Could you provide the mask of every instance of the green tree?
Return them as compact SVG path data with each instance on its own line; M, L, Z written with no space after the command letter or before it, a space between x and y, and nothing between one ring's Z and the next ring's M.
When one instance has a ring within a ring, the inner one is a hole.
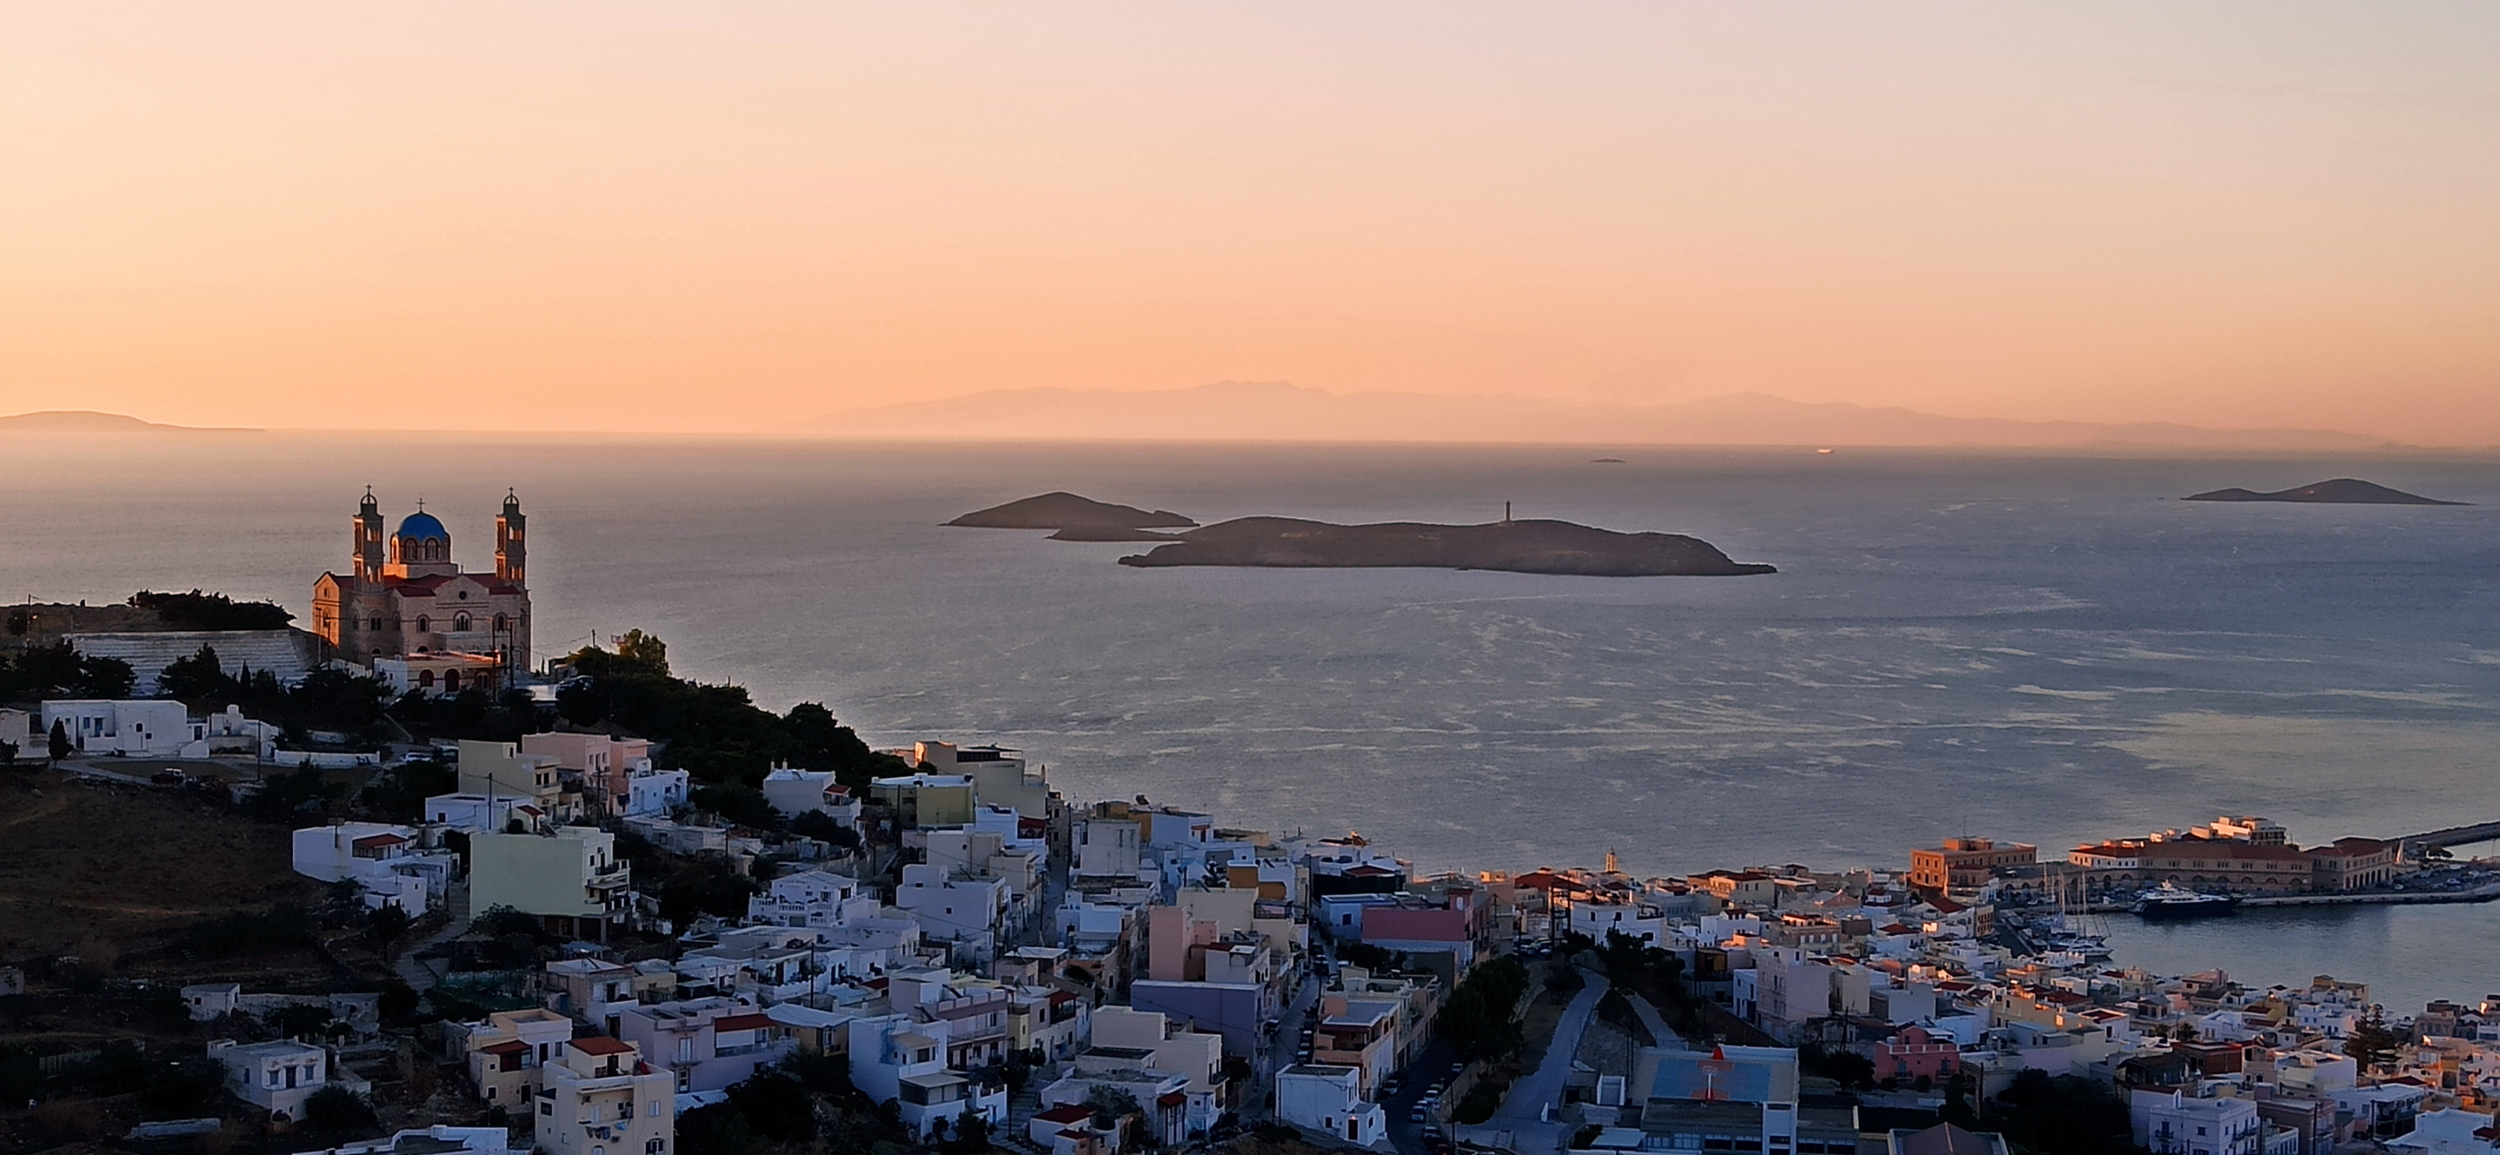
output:
M2355 1024L2344 1042L2343 1053L2354 1060L2365 1071L2393 1066L2403 1048L2413 1041L2406 1032L2391 1027L2380 1017L2374 1016Z
M616 653L619 660L649 673L665 677L671 674L667 656L667 647L664 641L637 628L630 630L618 639Z
M2064 1075L2052 1077L2035 1067L2018 1073L2004 1092L1991 1102L1988 1120L2013 1147L2045 1155L2097 1155L2138 1150L2133 1144L2127 1103L2112 1089L2079 1076Z
M789 758L791 764L814 771L833 771L838 782L851 788L855 796L864 796L872 778L909 772L901 758L873 751L850 727L842 725L822 703L801 702L782 718L795 749Z
M293 617L292 613L275 604L263 602L236 602L223 593L206 593L196 588L188 593L162 593L140 591L127 600L132 607L153 611L165 625L188 630L282 630Z
M415 989L403 980L394 977L383 987L376 1010L381 1019L387 1022L395 1022L404 1020L415 1014L419 1007L421 996Z
M681 927L701 914L710 914L725 918L739 917L746 913L748 900L762 888L749 877L739 872L727 857L715 854L705 854L687 861L661 885L659 903L662 916Z
M494 936L521 935L537 935L541 929L541 923L536 916L525 913L505 904L496 904L475 916L471 924L476 928Z
M1514 1014L1521 996L1528 990L1530 977L1525 966L1507 955L1482 964L1457 985L1441 1009L1434 1025L1464 1056L1477 1057L1508 1053L1523 1044L1522 1028Z
M677 1117L675 1129L678 1155L749 1155L759 1147L759 1140L743 1115L732 1103L722 1102L696 1108Z
M78 689L83 697L117 700L129 698L135 686L135 672L127 662L110 658L88 658L84 662Z
M367 917L366 930L386 955L394 942L407 932L412 920L406 911L395 903L386 903L371 912Z
M308 1129L319 1132L340 1133L378 1131L379 1123L372 1108L360 1097L338 1086L327 1086L312 1093L304 1105L304 1124Z
M757 788L739 784L699 786L690 792L689 801L695 809L713 814L735 824L767 830L780 829L785 822Z
M235 680L227 675L213 646L204 645L192 655L176 659L165 667L158 680L160 691L164 696L192 703L221 703L235 700L240 689Z
M772 1142L803 1142L814 1137L814 1109L810 1094L797 1078L782 1070L768 1068L727 1090L728 1102L738 1110L756 1135Z
M819 810L807 810L791 818L788 823L790 833L824 842L843 850L855 850L860 843L858 832Z
M986 1116L977 1111L965 1113L956 1129L953 1138L942 1146L943 1150L953 1155L983 1155L992 1150L991 1130Z
M48 738L48 763L55 764L71 756L75 749L66 729L64 720L56 720L51 729Z
M315 1005L289 1005L276 1008L268 1013L265 1020L274 1032L285 1038L312 1038L325 1033L334 1021L334 1015L327 1007Z

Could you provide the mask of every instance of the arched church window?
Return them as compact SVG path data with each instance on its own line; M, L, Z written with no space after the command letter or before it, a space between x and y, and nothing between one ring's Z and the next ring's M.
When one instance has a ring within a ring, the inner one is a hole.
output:
M456 693L460 688L460 675L457 670L444 672L444 687L447 693Z
M454 631L466 632L471 629L471 617L464 612L456 615L454 621Z
M415 625L418 632L426 632L430 630L430 615L426 615L420 614L416 620Z
M492 630L499 632L509 631L510 627L510 621L508 615L498 613L492 618Z
M377 631L383 629L383 619L377 616L369 619L369 629Z
M434 686L436 678L433 670L420 670L418 680L418 685L423 688L430 688Z

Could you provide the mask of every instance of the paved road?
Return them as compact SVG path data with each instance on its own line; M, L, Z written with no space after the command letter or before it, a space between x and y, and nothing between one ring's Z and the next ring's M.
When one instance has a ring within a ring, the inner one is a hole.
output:
M1642 995L1627 991L1627 1000L1644 1025L1649 1031L1657 1046L1667 1050L1690 1050L1689 1045L1669 1027L1656 1007Z
M57 770L77 776L97 778L144 786L152 785L152 770L147 774L134 774L108 769L86 762L63 760L57 764Z
M1389 1135L1393 1146L1404 1155L1423 1155L1422 1128L1427 1125L1446 1127L1447 1110L1456 1104L1446 1096L1439 1117L1422 1124L1411 1119L1415 1107L1430 1086L1445 1082L1455 1074L1459 1064L1456 1048L1436 1036L1420 1050L1411 1064L1398 1073L1402 1081L1400 1089L1395 1095L1380 1096L1380 1100L1389 1118Z
M452 882L456 894L446 895L446 910L450 917L445 925L423 939L404 946L394 960L394 970L400 979L422 995L439 981L439 973L418 958L419 953L460 936L469 929L469 920L460 916L464 895L456 892L466 891L467 879Z
M1514 1083L1502 1107L1487 1125L1513 1131L1515 1150L1525 1155L1559 1150L1567 1135L1566 1124L1541 1120L1547 1108L1561 1105L1564 1085L1589 1020L1596 1005L1610 987L1607 979L1592 970L1579 970L1585 984L1564 1010L1553 1038L1535 1070Z

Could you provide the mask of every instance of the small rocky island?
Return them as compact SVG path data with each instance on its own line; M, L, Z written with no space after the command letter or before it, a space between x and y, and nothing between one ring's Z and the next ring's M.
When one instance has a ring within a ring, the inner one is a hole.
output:
M1150 532L1157 528L1185 528L1199 525L1196 521L1166 510L1151 511L1098 501L1060 490L968 513L944 524L959 527L1057 530L1053 539L1089 541L1144 541L1165 539L1172 535Z
M2452 506L2470 503L2432 499L2353 478L2337 478L2298 488L2271 492L2258 492L2235 487L2191 495L2182 499L2190 501L2432 505Z
M1688 536L1658 533L1621 533L1555 520L1518 520L1466 526L1411 523L1345 525L1281 517L1252 517L1233 520L1171 536L1174 540L1147 553L1119 559L1127 566L1422 567L1588 576L1734 576L1777 572L1771 565L1736 563L1710 544Z

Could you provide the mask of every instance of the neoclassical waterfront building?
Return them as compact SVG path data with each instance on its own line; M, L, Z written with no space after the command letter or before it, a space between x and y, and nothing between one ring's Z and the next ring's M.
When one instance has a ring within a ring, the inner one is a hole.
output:
M353 520L352 565L349 574L323 573L314 586L313 629L339 657L369 665L381 659L403 660L428 655L466 658L452 668L478 670L486 658L498 672L527 669L530 661L530 601L526 586L526 522L517 496L508 493L496 522L495 562L492 572L462 572L454 561L450 534L440 520L422 508L406 517L386 540L376 499L368 489Z

